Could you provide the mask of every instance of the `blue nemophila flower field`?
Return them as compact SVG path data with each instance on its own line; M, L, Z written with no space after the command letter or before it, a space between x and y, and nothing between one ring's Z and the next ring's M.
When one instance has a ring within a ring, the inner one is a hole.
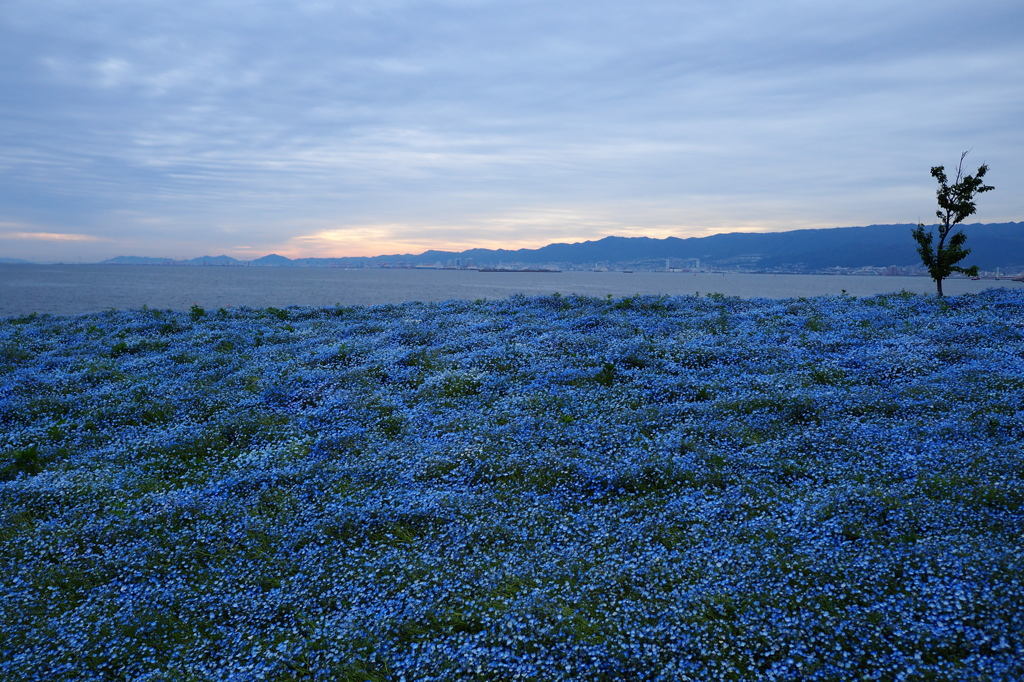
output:
M560 296L366 307L109 312L75 317L34 316L0 320L0 678L14 680L829 680L1020 679L1024 670L1024 292L999 289L947 300L911 295L774 300L711 297L594 299Z

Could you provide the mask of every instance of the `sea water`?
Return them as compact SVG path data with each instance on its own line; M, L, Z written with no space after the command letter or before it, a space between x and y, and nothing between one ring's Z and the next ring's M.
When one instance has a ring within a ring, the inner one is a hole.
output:
M183 310L195 305L205 308L359 305L459 299L495 299L517 294L529 296L557 294L616 298L638 294L671 295L720 294L750 298L783 298L846 294L860 296L895 292L934 293L935 283L927 277L659 272L480 272L474 270L343 268L89 265L0 265L0 316L42 313L69 315L113 309L153 308ZM980 291L995 286L1024 286L1008 280L949 279L943 285L947 296Z

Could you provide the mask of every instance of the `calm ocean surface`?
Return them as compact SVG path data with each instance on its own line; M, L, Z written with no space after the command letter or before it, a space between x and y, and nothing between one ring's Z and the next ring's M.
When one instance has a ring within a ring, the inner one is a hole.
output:
M621 297L636 294L664 294L673 295L721 293L730 296L780 298L846 293L857 296L903 291L933 294L935 284L926 277L587 272L536 273L484 273L475 271L435 270L165 266L83 265L0 265L0 316L22 315L34 312L67 315L111 309L137 309L143 307L184 310L195 304L208 309L234 306L263 307L354 305L459 299L503 298L516 293L530 296L555 293ZM943 283L946 295L976 292L995 286L1020 287L1024 284L1010 281L952 279Z

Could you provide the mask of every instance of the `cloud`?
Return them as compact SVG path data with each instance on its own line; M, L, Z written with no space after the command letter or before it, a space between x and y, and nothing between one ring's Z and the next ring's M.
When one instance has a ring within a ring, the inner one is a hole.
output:
M0 239L40 241L49 242L99 242L108 240L92 235L43 232L22 232L16 231L10 232L0 230Z
M240 244L279 250L322 246L342 249L405 244L411 248L555 241L614 233L705 234L709 230L770 229L908 221L932 211L929 169L969 148L989 163L997 190L1024 183L1024 93L1018 85L1024 56L1017 29L1024 24L1024 7L1006 0L970 5L948 1L893 3L726 2L417 0L334 3L281 1L141 3L96 0L87 7L65 0L9 0L0 11L0 219L97 234L137 248L208 251ZM1019 193L996 191L980 205L980 220L1020 220L1024 209ZM519 230L505 229L514 216L532 216Z

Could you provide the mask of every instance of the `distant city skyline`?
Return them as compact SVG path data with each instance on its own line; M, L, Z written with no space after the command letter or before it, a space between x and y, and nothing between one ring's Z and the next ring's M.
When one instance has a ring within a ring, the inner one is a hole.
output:
M369 256L489 248L530 248L616 236L680 237L878 224L934 222L934 165L954 166L965 149L970 172L987 162L994 191L978 198L977 222L998 223L1024 220L1024 94L1019 74L1024 72L1024 5L1008 0L969 4L948 1L806 3L609 1L383 0L368 2L184 0L159 5L96 0L86 6L46 0L7 0L0 12L0 258L91 263L124 254L177 259L224 254L243 260L274 253L292 258Z

